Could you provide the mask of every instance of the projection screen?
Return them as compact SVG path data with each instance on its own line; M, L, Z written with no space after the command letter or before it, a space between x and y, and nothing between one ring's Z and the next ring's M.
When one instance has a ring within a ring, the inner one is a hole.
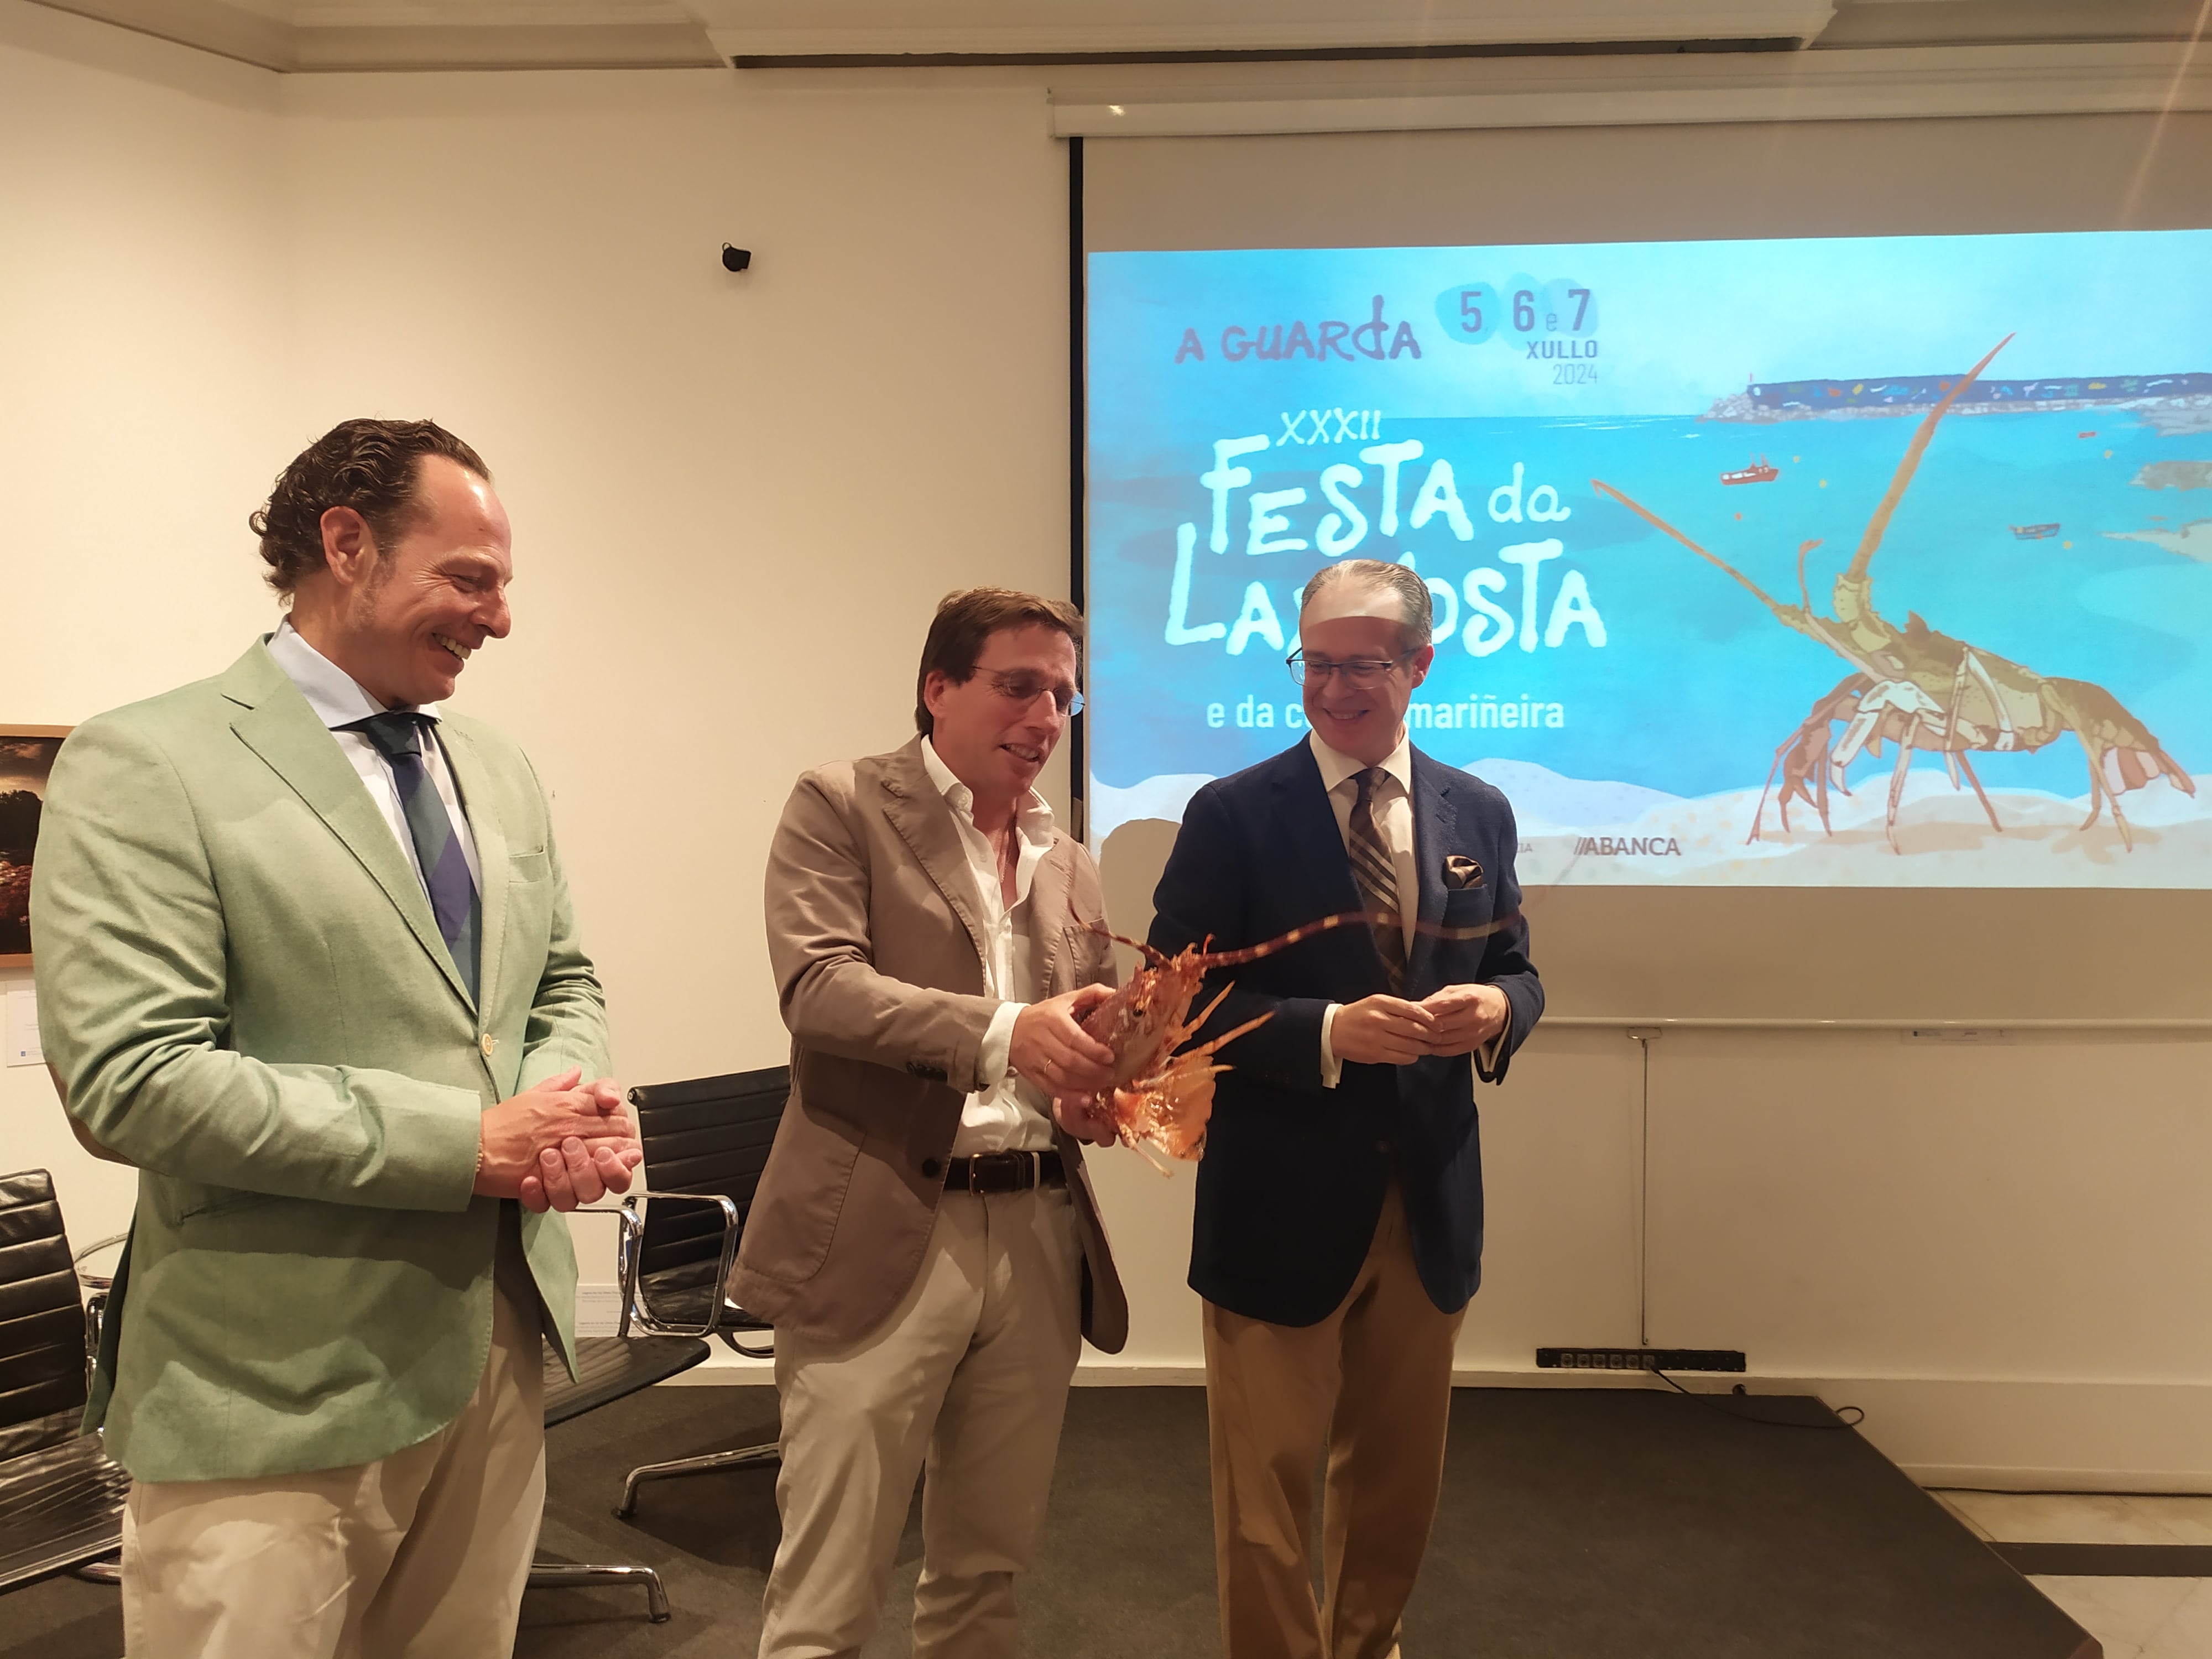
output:
M1580 977L1608 1011L2029 1018L2092 1005L2110 1017L2194 1012L2207 975L2172 930L2212 886L2212 276L2205 186L2165 183L2165 228L2116 228L2100 172L2145 189L2142 124L2103 119L1134 143L1092 146L1085 229L1089 832L1128 886L1159 854L1192 790L1300 738L1299 690L1287 673L1301 585L1336 559L1375 557L1413 567L1432 593L1437 655L1408 713L1417 745L1500 787L1516 805L1532 925L1601 971ZM1535 190L1539 236L1470 236L1504 216L1471 207L1467 180L1513 177ZM1728 191L1707 202L1718 155L1782 161L1804 188ZM2027 951L2095 943L2096 982L2059 994ZM2074 188L2053 191L2037 156L2071 141ZM1845 184L1853 161L1891 173L1886 202ZM1966 164L1901 173L1901 139ZM1980 175L2013 198L1960 210ZM1878 988L1844 972L1890 953ZM1622 173L1646 185L1637 209L1620 211Z

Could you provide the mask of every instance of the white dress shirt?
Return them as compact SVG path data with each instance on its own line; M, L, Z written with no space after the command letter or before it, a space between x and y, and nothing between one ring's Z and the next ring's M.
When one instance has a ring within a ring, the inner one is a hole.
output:
M980 1047L978 1070L984 1086L968 1096L951 1152L956 1158L1010 1150L1043 1150L1054 1145L1048 1103L1035 1085L1007 1069L1015 1020L1038 994L1029 926L1030 898L1036 866L1051 846L1054 815L1042 798L1032 790L1017 807L1014 824L1017 854L1012 906L1004 901L997 851L973 819L973 792L951 771L926 736L921 742L922 759L933 783L946 800L966 854L979 907L977 914L987 947L982 962L986 994L1004 999L986 1030Z
M365 733L337 729L387 710L352 678L306 641L286 618L266 644L270 655L305 697L313 712L331 731L338 746L362 780L419 880L423 875L390 763ZM480 894L483 890L477 847L440 742L424 744L425 769L450 817L472 882ZM435 721L439 710L434 703L415 709Z
M1374 823L1393 866L1407 959L1411 960L1419 915L1419 896L1412 790L1411 748L1407 730L1401 726L1396 744L1381 763L1384 775L1376 787L1370 804ZM1364 763L1332 748L1315 732L1309 738L1340 834L1349 853L1351 816L1358 800L1358 775L1365 769ZM1322 1086L1334 1089L1340 1081L1342 1064L1333 1047L1333 1024L1341 1005L1331 1004L1323 1015L1321 1044ZM1504 1030L1484 1046L1484 1063L1492 1066Z

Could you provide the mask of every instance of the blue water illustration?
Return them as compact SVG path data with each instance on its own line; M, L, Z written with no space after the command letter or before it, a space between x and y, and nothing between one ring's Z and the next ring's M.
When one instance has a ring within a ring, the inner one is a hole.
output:
M1779 750L1854 665L1784 623L1761 598L1823 616L1936 398L2008 336L1997 358L1936 425L1869 563L1875 611L1900 630L1913 618L2023 678L2087 682L2117 699L2130 741L2156 745L2187 775L2212 774L2212 319L2179 294L2212 292L2212 233L2118 233L2080 236L1093 256L1090 464L1091 776L1110 789L1237 770L1296 739L1298 691L1286 672L1302 584L1336 558L1407 562L1430 582L1439 630L1435 665L1412 710L1415 741L1445 761L1516 763L1613 793L1554 792L1557 829L1595 832L1560 803L1700 798L1761 789ZM1971 751L1967 764L1986 790L2087 798L2090 766L2075 734L2034 732ZM1740 574L1741 581L1593 485L1600 480ZM1851 787L1881 796L1895 754L1856 760ZM2177 789L2164 779L2125 796L2130 805ZM1931 750L1909 763L1943 775L1946 757ZM1753 388L1790 383L1788 411ZM1772 301L1796 284L1795 314Z

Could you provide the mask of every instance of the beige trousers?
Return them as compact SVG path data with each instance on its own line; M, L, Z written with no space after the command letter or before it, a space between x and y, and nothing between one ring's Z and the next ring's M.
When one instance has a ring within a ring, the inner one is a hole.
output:
M1401 1617L1423 1557L1440 1491L1455 1343L1464 1314L1438 1311L1418 1279L1398 1187L1392 1182L1367 1257L1343 1303L1320 1324L1301 1328L1269 1324L1205 1304L1203 1313L1218 1574L1226 1659L1395 1659ZM1312 1586L1310 1524L1316 1456L1325 1442L1328 1453L1322 1518L1324 1604L1317 1606Z
M134 1483L124 1516L123 1598L127 1659L492 1659L510 1654L542 1511L544 1489L542 1356L538 1299L523 1266L520 1286L502 1250L487 1370L459 1418L423 1442L372 1463L287 1475L196 1482Z
M1029 1562L1042 1522L1073 1367L1079 1350L1080 1246L1067 1191L1049 1188L1009 1194L945 1194L916 1278L893 1313L861 1340L836 1346L778 1333L775 1370L781 1408L781 1470L776 1489L783 1532L764 1597L761 1659L846 1659L857 1654L880 1621L892 1562L918 1475L927 1467L923 1500L924 1561L915 1595L912 1643L915 1659L1013 1659L1018 1651L1012 1578Z

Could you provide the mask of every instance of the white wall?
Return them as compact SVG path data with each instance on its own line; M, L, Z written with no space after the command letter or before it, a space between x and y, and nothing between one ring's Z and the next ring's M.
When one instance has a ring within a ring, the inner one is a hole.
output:
M0 611L9 643L0 656L0 721L58 725L212 672L241 647L270 609L239 553L252 557L243 521L296 444L285 356L291 302L276 77L28 5L0 4ZM77 1151L41 1069L0 1068L0 1167L52 1169L74 1237L86 1243L127 1225L135 1179ZM28 975L0 969L8 984Z
M550 778L572 884L611 993L622 1074L648 1081L775 1063L784 1052L760 941L758 875L776 810L799 769L902 739L921 630L939 593L981 580L1066 591L1065 152L1046 137L1042 76L743 77L716 72L276 77L0 0L0 548L12 647L0 657L0 719L62 723L222 667L273 617L242 522L283 461L334 420L356 412L434 416L483 451L517 525L516 634L472 665L461 701L517 734ZM1908 1048L1893 1037L1668 1036L1651 1057L1648 1334L1654 1343L1744 1347L1759 1376L1807 1380L1869 1408L1869 1433L1911 1468L1996 1480L2212 1487L2212 1219L2193 1190L2207 1162L2212 1080L2203 1045L2050 1041L1966 1054ZM1461 1347L1468 1375L1526 1382L1536 1345L1638 1340L1641 1059L1617 1031L1540 1031L1484 1112L1492 1219L1488 1274ZM1198 1354L1195 1302L1182 1283L1192 1184L1115 1154L1098 1170L1135 1308L1131 1348L1098 1376L1189 1376ZM0 1070L5 1167L50 1166L79 1238L120 1228L130 1187L78 1153L38 1072ZM1109 860L1115 921L1141 931L1147 882ZM720 270L725 237L757 251L747 276ZM1880 971L1879 940L1820 940ZM2094 974L2053 941L2053 974Z

